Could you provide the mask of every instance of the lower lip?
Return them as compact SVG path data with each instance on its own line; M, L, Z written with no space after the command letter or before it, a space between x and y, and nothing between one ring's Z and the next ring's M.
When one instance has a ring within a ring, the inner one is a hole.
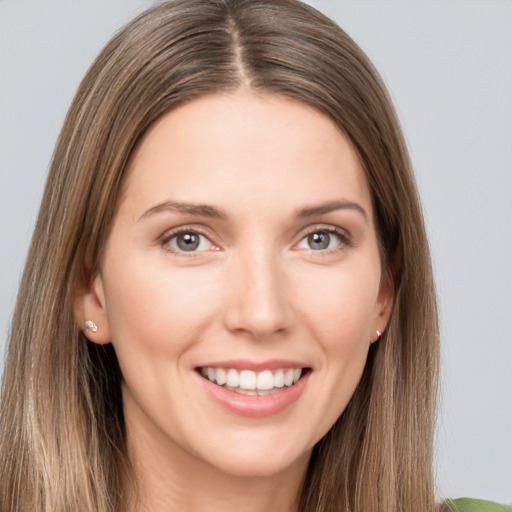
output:
M209 395L218 403L230 411L238 415L249 417L262 417L271 416L279 413L297 401L302 393L306 385L311 372L308 372L293 385L289 387L284 387L272 393L260 396L254 395L246 395L234 392L217 385L199 375L198 376Z

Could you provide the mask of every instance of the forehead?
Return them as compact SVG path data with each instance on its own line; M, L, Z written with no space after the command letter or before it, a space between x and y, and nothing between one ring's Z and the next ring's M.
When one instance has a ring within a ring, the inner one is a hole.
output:
M127 168L122 201L147 203L176 198L182 201L222 204L231 203L253 208L257 205L267 205L269 211L276 206L344 199L360 201L371 213L371 201L366 179L356 152L346 137L330 119L313 108L301 103L278 96L258 95L245 91L232 94L213 94L196 99L164 114L149 128L134 151Z

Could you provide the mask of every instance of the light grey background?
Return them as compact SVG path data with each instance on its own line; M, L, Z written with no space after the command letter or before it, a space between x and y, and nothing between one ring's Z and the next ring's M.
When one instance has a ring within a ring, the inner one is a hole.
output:
M508 0L373 1L363 0L327 0L309 2L335 18L357 41L377 65L389 87L403 123L415 167L431 239L441 307L443 354L443 381L437 445L438 497L466 495L512 503L512 2ZM18 283L53 146L74 91L89 64L114 31L152 1L135 0L40 1L0 0L0 352L3 348Z

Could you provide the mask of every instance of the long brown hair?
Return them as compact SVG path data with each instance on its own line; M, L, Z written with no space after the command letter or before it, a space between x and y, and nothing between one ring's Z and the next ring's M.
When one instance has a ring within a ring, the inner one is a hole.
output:
M15 309L3 379L0 418L0 509L4 512L122 511L123 507L123 481L130 468L126 452L119 369L112 347L89 344L74 320L73 297L79 283L94 274L110 228L125 167L132 150L151 123L170 108L204 94L246 87L253 91L280 95L311 105L334 120L358 152L371 190L383 263L392 266L395 282L394 309L387 330L370 351L363 377L349 405L327 435L315 446L300 498L300 512L435 511L432 469L432 448L438 364L438 326L431 264L422 216L406 147L390 99L375 69L351 38L332 21L297 0L177 0L156 5L135 19L108 43L84 78L70 108L56 146Z

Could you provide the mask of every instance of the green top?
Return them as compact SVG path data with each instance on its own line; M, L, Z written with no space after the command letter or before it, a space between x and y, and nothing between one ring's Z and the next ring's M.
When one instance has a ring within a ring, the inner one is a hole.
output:
M455 500L450 499L446 501L446 503L452 512L512 512L512 505L502 505L492 502L474 499L464 498L460 498Z

